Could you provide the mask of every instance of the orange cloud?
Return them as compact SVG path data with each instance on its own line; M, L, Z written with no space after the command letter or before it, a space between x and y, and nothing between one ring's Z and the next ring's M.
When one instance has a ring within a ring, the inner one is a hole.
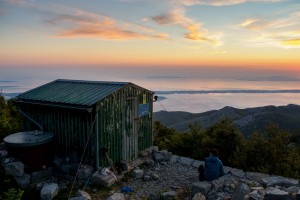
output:
M52 13L45 21L50 24L60 26L58 25L63 25L64 29L55 34L55 36L60 37L69 37L71 38L80 37L97 38L111 40L117 40L140 39L161 39L165 40L168 39L168 35L163 33L157 33L153 30L149 28L142 26L129 23L119 22L114 19L110 17L87 12L79 10L77 12L69 14Z
M162 14L157 16L153 16L152 19L153 20L157 23L161 25L176 25L181 27L187 31L185 34L185 38L187 39L196 41L201 42L207 42L212 45L217 46L221 44L220 39L220 34L213 33L209 33L206 29L202 28L200 24L195 22L191 19L185 16L185 12L184 8L179 8L179 7L174 9L167 13Z
M169 35L165 33L157 32L147 27L139 25L132 23L121 21L107 16L86 11L58 4L36 4L32 1L18 0L3 0L7 3L30 9L41 17L46 24L49 31L49 27L52 31L52 33L50 33L56 37L82 38L80 37L88 38L92 38L110 40L117 40L140 39L152 39L167 40ZM0 12L1 15L1 9Z

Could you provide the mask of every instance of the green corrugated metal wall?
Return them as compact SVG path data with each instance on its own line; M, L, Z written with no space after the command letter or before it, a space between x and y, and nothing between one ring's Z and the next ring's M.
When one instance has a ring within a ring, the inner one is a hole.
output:
M113 94L94 105L94 110L98 109L98 122L99 152L99 158L100 166L108 166L107 160L101 153L101 147L107 147L109 156L115 163L123 159L128 161L137 158L138 152L152 146L152 115L153 105L152 101L153 95L151 92L133 86L129 86ZM90 137L88 147L85 153L84 162L87 164L96 164L96 125L93 126L93 122L96 118L96 112L89 113L83 110L76 110L39 105L25 104L21 103L20 108L43 126L45 131L50 131L55 133L55 150L69 156L71 162L76 162L80 158L87 141L90 133L92 133ZM143 103L143 95L146 94L146 101L150 106L149 114L139 117L138 114L138 104ZM25 121L25 129L30 130L39 128L29 121ZM76 151L78 156L72 156Z
M71 162L75 162L79 161L84 149L86 143L87 143L89 135L91 131L93 116L89 113L85 111L72 110L39 105L22 104L20 107L22 111L26 113L42 125L45 131L53 132L55 137L54 148L55 153L61 154L63 156L68 156ZM95 134L92 133L89 140L89 145L91 148L87 148L86 156L84 158L85 163L92 164L91 159L95 154L92 150L94 145L92 143L95 139ZM39 128L28 120L24 120L24 130L32 130Z
M99 143L100 151L102 147L108 148L108 154L115 163L121 160L126 160L128 161L137 158L138 152L152 146L152 93L142 91L134 87L128 87L121 91L111 96L100 103L99 104L99 116L98 120L99 126ZM149 114L138 118L138 104L142 103L142 98L143 94L146 94L147 101L150 105L150 110ZM107 160L103 157L100 158L100 166L107 166L108 164Z

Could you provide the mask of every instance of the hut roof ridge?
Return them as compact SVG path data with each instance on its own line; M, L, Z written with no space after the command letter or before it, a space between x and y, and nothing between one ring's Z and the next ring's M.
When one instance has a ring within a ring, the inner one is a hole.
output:
M140 87L130 82L103 81L74 80L68 79L58 79L40 86L23 93L17 96L16 98L18 101L33 102L55 103L72 105L87 106L91 106L97 102L131 84L134 87ZM149 91L149 90L143 88L144 90Z

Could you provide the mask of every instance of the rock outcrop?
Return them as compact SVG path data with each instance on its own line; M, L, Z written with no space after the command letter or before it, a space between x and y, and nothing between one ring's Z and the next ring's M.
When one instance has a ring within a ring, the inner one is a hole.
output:
M263 200L267 199L272 200L280 199L295 200L300 198L300 185L298 180L280 176L251 172L245 172L239 169L227 167L224 167L225 175L214 181L199 181L197 169L200 164L203 164L203 161L195 160L189 158L172 155L167 159L165 158L166 150L162 151L155 151L152 158L145 161L144 166L138 169L139 174L144 174L143 177L134 175L132 180L127 183L122 183L131 188L136 192L128 197L128 199L149 199L153 200L166 199L188 199L225 200L223 199L240 200L246 199L253 200Z

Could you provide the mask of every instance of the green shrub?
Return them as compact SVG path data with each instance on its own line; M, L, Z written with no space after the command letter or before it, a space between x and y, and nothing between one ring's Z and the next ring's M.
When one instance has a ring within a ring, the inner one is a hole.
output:
M11 188L6 192L4 192L4 200L21 200L23 195L24 191L20 189Z

